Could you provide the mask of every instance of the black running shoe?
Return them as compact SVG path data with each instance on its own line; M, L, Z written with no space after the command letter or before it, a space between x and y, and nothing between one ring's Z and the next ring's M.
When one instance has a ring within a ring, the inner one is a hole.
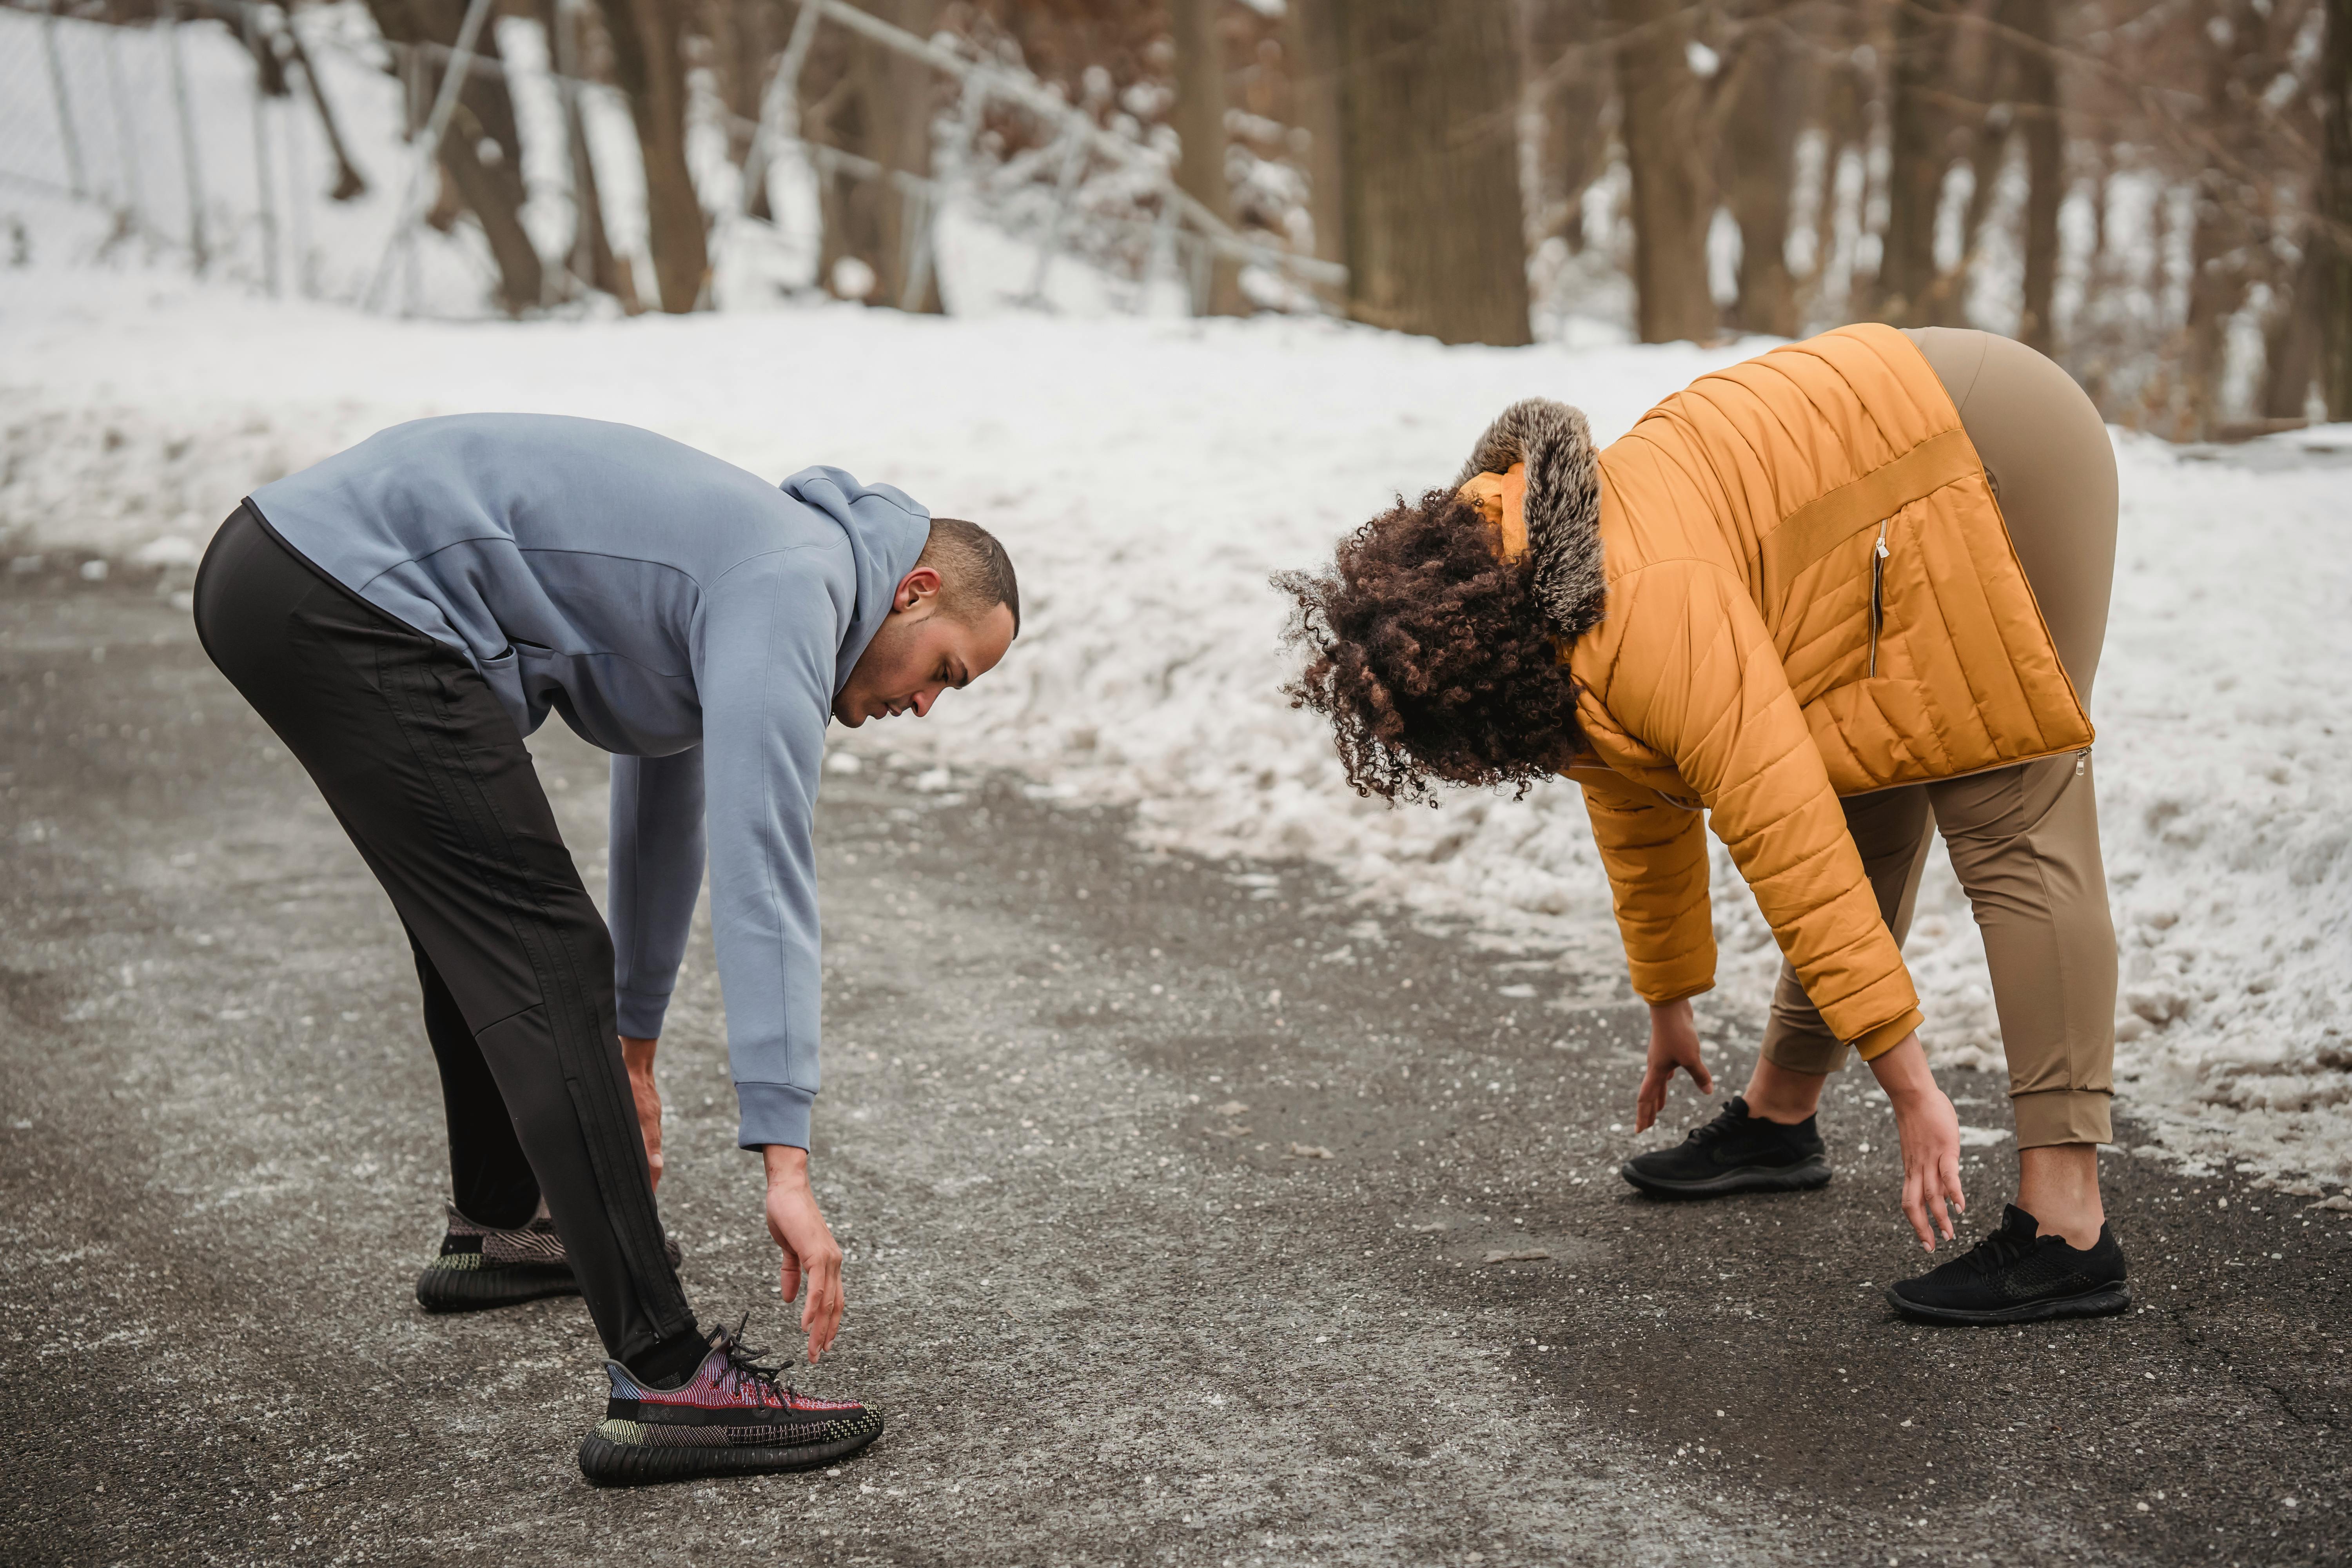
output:
M1623 1178L1644 1192L1663 1196L1704 1197L1740 1193L1809 1190L1825 1185L1832 1176L1813 1117L1790 1126L1751 1116L1743 1096L1735 1096L1714 1120L1690 1131L1683 1143L1638 1155L1620 1167Z
M493 1229L467 1220L453 1205L448 1207L448 1226L438 1255L418 1277L415 1291L421 1306L431 1311L465 1311L500 1307L549 1297L580 1292L561 1237L550 1219L541 1215L517 1229ZM681 1253L674 1238L665 1237L665 1250L674 1268L681 1261Z
M2001 1227L1984 1237L1968 1253L1919 1277L1899 1282L1885 1291L1886 1300L1902 1314L1923 1321L1961 1324L2002 1324L2062 1318L2107 1315L2126 1311L2130 1304L2124 1255L2105 1225L2092 1249L2075 1249L2058 1237L2039 1237L2036 1218L2014 1205L2008 1205Z
M605 1363L612 1388L607 1415L581 1445L578 1460L584 1478L597 1486L629 1486L720 1476L773 1473L815 1468L846 1458L874 1442L883 1431L883 1417L856 1403L812 1399L778 1384L774 1368L757 1363L761 1352L742 1345L738 1330L718 1329L711 1336L712 1348L693 1376L674 1390L651 1389L616 1363Z

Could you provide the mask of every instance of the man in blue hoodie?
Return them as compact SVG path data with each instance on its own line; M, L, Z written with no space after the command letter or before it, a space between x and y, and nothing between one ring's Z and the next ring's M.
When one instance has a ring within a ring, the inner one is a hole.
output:
M831 1343L843 1309L839 1251L809 1187L806 1145L818 1078L820 962L812 825L826 725L916 712L994 667L1019 629L1018 584L993 537L832 468L808 468L778 486L642 429L572 418L485 414L403 424L249 497L215 535L196 581L194 619L207 651L310 773L402 917L414 951L448 1116L454 1200L441 1255L417 1284L427 1308L462 1310L579 1289L608 1352L609 1411L581 1448L583 1472L603 1485L803 1468L856 1452L880 1433L878 1415L785 1389L724 1329L706 1333L688 1308L656 1212L648 1142L659 1147L650 1065L707 861L742 1146L761 1153L785 1300L801 1291L812 1362ZM523 742L551 712L612 756L610 931L562 842Z

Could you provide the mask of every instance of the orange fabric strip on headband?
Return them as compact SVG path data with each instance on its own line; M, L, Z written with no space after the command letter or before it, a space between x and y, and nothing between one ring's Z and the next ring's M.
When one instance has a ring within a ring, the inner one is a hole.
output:
M1528 547L1524 506L1527 479L1524 463L1515 464L1506 473L1481 473L1464 484L1457 494L1478 509L1489 523L1500 531L1500 556L1507 562L1524 554Z

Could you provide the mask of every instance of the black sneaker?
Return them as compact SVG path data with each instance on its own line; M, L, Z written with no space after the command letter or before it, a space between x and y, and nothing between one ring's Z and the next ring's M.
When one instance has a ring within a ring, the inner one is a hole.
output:
M1810 1190L1825 1185L1832 1176L1813 1117L1790 1126L1751 1116L1743 1096L1735 1096L1714 1120L1690 1131L1683 1143L1636 1156L1621 1166L1622 1178L1645 1192L1664 1196L1703 1197L1741 1193Z
M417 1278L415 1293L420 1305L429 1311L463 1311L499 1307L559 1295L580 1293L563 1244L551 1219L540 1215L520 1228L499 1230L468 1221L453 1205L448 1207L448 1225L438 1255ZM665 1237L665 1250L674 1268L683 1256L674 1238Z
M606 1416L581 1445L578 1460L584 1478L597 1486L628 1486L720 1476L772 1473L811 1468L837 1461L871 1445L883 1432L883 1417L855 1402L814 1400L777 1383L774 1368L757 1363L761 1352L742 1345L738 1330L719 1329L711 1336L712 1348L695 1373L676 1389L652 1389L613 1361L605 1363L612 1388Z
M1979 1241L1969 1252L1920 1277L1898 1282L1885 1292L1888 1302L1905 1315L1927 1321L1965 1324L2001 1324L2061 1318L2101 1316L2126 1311L2130 1304L2125 1258L2106 1225L2091 1249L2076 1249L2056 1237L2039 1237L2036 1218L2012 1205L2006 1207L2003 1226Z

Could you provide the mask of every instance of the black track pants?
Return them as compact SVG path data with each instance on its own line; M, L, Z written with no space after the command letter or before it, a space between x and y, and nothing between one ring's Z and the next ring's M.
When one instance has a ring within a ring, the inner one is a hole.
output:
M664 1247L637 1119L617 1041L611 938L564 845L522 739L489 688L461 652L400 622L318 571L243 506L216 534L196 578L194 620L208 654L308 771L398 911L415 949L426 1027L444 1082L456 1204L471 1220L496 1226L522 1224L543 1194L607 1352L627 1364L696 1325Z

